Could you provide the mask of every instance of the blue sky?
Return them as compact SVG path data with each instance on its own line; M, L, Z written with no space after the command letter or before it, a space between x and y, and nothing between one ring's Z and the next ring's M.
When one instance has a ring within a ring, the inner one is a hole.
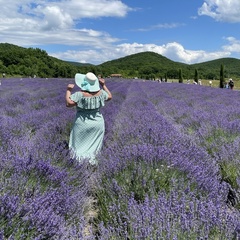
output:
M6 1L0 0L1 5L0 26L0 42L9 43L24 47L30 47L43 49L51 56L64 60L86 63L99 64L104 62L140 52L151 51L158 53L174 61L190 64L228 57L240 58L240 0L121 0L65 0L61 1L47 0L10 0Z

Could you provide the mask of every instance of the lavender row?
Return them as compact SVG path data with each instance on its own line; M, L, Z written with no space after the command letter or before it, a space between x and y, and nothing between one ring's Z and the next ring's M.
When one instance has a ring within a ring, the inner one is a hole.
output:
M176 166L184 171L189 172L190 175L198 180L200 186L202 186L210 191L214 191L210 185L208 188L209 178L217 183L219 182L219 172L218 165L209 156L206 151L195 143L193 138L189 135L184 134L179 130L175 124L156 111L155 106L148 98L146 94L148 85L148 83L136 83L129 86L128 85L130 94L128 94L127 98L121 107L112 130L112 134L108 141L112 144L113 150L110 146L105 149L107 158L108 157L116 155L121 158L120 163L118 163L117 159L113 161L112 169L108 172L118 171L119 165L124 165L128 158L137 155L144 158L145 161L153 162L164 161L171 165ZM118 151L114 148L117 147Z
M206 98L204 89L185 89L187 85L171 84L158 84L150 82L132 82L125 85L129 93L124 103L121 107L112 129L112 133L106 141L107 145L104 150L99 168L100 182L97 194L101 210L99 214L100 220L105 223L105 227L102 226L101 232L110 238L137 239L149 238L170 239L181 239L190 235L192 239L211 238L222 236L222 239L229 239L233 237L239 222L239 210L229 208L227 204L230 185L226 181L222 181L221 173L217 159L208 152L204 144L204 137L201 141L201 145L195 135L188 131L185 125L179 122L179 113L185 106L187 101L190 105L185 114L191 115L195 110L193 106L197 105L199 100L203 102ZM199 92L199 96L194 98L188 93L194 90ZM145 215L151 220L146 220ZM198 110L204 112L204 108ZM208 125L211 119L207 119ZM165 183L160 182L163 178Z
M0 189L0 235L6 239L71 239L69 238L80 239L86 234L86 228L88 220L86 216L92 200L88 183L90 178L90 172L87 165L81 164L70 158L67 147L71 124L74 115L74 111L66 111L64 96L64 91L69 80L43 79L7 79L2 82L1 88L0 141L0 168L1 174Z
M169 100L166 104L166 97L161 99L162 91L156 92L154 98L159 100L156 106L157 111L166 116L170 116L172 118L168 120L173 122L177 127L181 128L181 132L190 136L194 142L203 148L208 154L211 159L216 162L219 167L221 180L229 183L234 189L236 197L239 198L239 177L240 175L238 170L240 162L239 149L240 134L239 121L240 111L238 107L239 95L239 91L228 91L225 89L217 89L201 86L193 86L189 85L184 87L173 84L172 89L166 87L164 96L168 96ZM167 103L170 108L163 108ZM182 104L180 109L177 104Z
M225 114L232 122L233 130L229 132L220 119L221 113L215 106L213 101L219 94L219 90L196 88L189 89L190 85L172 84L162 84L138 81L109 81L108 85L114 96L113 100L102 110L106 121L106 132L103 151L99 159L99 165L94 174L86 163L80 164L69 157L67 145L72 119L75 112L64 107L64 93L66 84L73 80L39 79L5 80L0 87L1 99L0 153L1 187L1 220L0 224L1 234L7 237L23 238L29 236L33 239L49 238L56 239L95 239L97 233L99 239L180 239L190 235L192 239L220 237L224 239L231 239L236 232L239 220L239 211L226 205L230 185L223 179L219 161L221 154L233 159L238 154L237 145L232 153L224 147L220 153L209 151L209 145L219 144L209 137L213 132L222 134L220 139L230 139L237 143L238 136L235 132L238 113L231 107ZM88 214L91 210L93 195L98 199L96 225L90 227ZM201 116L215 116L216 127L212 129L211 118ZM223 92L230 97L239 98L237 93ZM204 128L203 126L208 126L209 131L199 134ZM201 108L205 101L210 104ZM197 122L198 116L205 121ZM228 102L227 96L224 101Z

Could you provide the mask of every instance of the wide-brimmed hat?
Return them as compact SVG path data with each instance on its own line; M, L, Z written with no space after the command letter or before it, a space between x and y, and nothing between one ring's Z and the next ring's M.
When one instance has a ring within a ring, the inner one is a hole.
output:
M77 73L75 76L75 81L76 85L82 89L82 90L90 92L95 92L100 90L99 82L97 77L96 76L96 75L91 72L86 73L88 74L83 74Z

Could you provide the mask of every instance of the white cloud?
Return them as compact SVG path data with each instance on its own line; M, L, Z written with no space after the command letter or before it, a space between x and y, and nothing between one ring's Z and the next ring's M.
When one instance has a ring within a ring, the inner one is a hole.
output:
M116 46L109 49L102 49L98 51L82 51L76 52L78 51L63 53L52 54L54 55L52 56L62 59L68 60L73 59L80 62L86 63L86 62L90 63L97 64L105 62L109 60L117 59L125 56L141 52L150 51L155 52L164 56L174 61L181 62L189 64L203 62L211 60L230 56L230 52L226 50L222 51L214 52L208 52L200 50L198 51L186 50L183 46L175 42L174 42L159 46L154 44L146 44L134 43L130 44L128 43L120 44Z
M69 13L65 12L57 6L48 6L41 10L44 15L44 23L43 30L66 29L69 28L73 25L73 20L70 15Z
M73 50L67 50L69 51L50 54L54 57L65 60L69 61L73 61L77 62L86 63L98 64L106 61L110 59L105 57L107 56L104 56L102 51L92 50L79 51Z
M229 37L225 39L230 43L227 45L225 45L222 47L224 50L225 51L239 53L240 53L240 40L238 40L233 37Z
M133 10L132 9L120 1L116 0L90 0L92 1L86 0L72 0L70 1L64 1L59 5L63 7L64 7L65 10L71 13L71 16L76 19L83 18L89 18L108 17L122 17L126 16L127 12L131 10Z
M56 53L48 51L49 55L57 57L64 60L86 62L97 64L122 57L139 52L152 51L160 54L172 60L191 64L192 63L202 62L223 57L231 56L231 53L240 53L240 41L234 38L227 38L228 43L222 47L222 51L212 52L208 52L201 50L195 51L187 49L177 42L171 42L163 45L147 44L141 44L141 42L120 44L123 40L112 36L108 33L104 31L84 28L78 29L76 27L78 22L84 18L123 17L127 15L129 11L136 10L129 7L120 0L64 0L60 1L56 0L10 0L6 1L0 0L1 5L0 26L0 36L1 42L5 42L27 47L54 45L61 45L68 46L71 50L73 45L76 50L60 51ZM240 21L240 0L206 0L199 10L199 15L208 15L220 21ZM183 25L175 23L171 24L165 24L153 25L147 29L139 29L145 31L163 28L174 28Z
M131 9L120 1L116 0L91 0L91 2L88 0L73 0L57 1L37 0L33 2L32 0L8 0L10 1L5 1L1 8L0 23L0 36L1 42L6 42L22 46L27 46L54 44L61 44L75 46L80 45L99 48L111 43L117 42L117 38L111 37L107 32L96 31L93 29L76 29L75 26L77 21L87 17L94 18L106 16L119 17L125 16Z
M177 23L173 23L169 24L170 23L166 23L162 24L159 24L147 27L148 28L140 28L134 31L150 31L158 29L169 29L176 28L180 26L183 26L184 24Z
M35 1L29 0L11 0L3 2L1 6L0 24L0 28L2 28L10 21L15 21L19 25L17 22L20 20L29 22L28 26L27 24L20 25L23 33L26 29L32 28L32 31L46 30L65 29L69 28L74 27L75 23L83 18L115 17L124 17L129 11L133 10L126 5L120 1L116 0L91 0L91 2L88 0L73 0L57 1L39 0ZM4 32L0 33L4 35Z
M239 15L240 9L240 1L238 0L205 0L200 9L199 7L198 14L201 15L205 15L211 17L217 21L220 21L234 23L240 22L240 13Z

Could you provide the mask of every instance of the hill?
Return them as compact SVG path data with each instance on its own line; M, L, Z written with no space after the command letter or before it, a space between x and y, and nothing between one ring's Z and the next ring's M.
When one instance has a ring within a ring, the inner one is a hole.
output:
M128 78L138 77L146 79L163 78L172 78L178 79L179 75L179 71L181 68L184 79L194 78L195 70L198 70L199 78L206 79L219 79L220 66L223 65L225 70L224 74L226 78L230 77L235 78L240 78L240 60L233 58L224 58L206 62L191 65L173 61L159 54L152 52L145 52L134 54L97 65L88 64L84 64L76 62L65 61L49 56L46 51L36 48L25 48L6 43L0 43L0 71L8 76L24 76L52 77L73 78L76 72L80 72L84 73L90 71L104 76L108 76L114 73L122 74L123 77Z
M175 66L175 67L180 65L184 66L186 64L175 62L159 54L152 52L144 52L140 53L134 54L124 57L114 60L106 62L100 65L100 66L104 67L108 66L109 67L115 67L127 70L129 67L129 65L137 69L143 67L148 66L152 66L156 64L156 63L162 66L167 65L167 66L170 65Z
M191 67L195 69L198 69L198 71L203 72L204 72L206 77L205 78L211 79L215 77L217 80L219 76L220 66L223 65L224 67L224 74L226 78L230 78L228 77L235 78L240 78L240 71L239 73L240 67L240 60L235 58L220 58L222 59L218 59L201 63L196 64L192 64Z
M208 79L219 79L220 70L221 64L224 66L225 72L224 71L225 77L229 77L238 78L240 77L239 68L240 70L240 60L233 58L224 58L206 62L195 64L186 64L178 62L173 61L159 54L152 52L142 52L144 53L139 53L128 56L114 60L106 62L100 65L102 69L108 69L111 73L116 72L120 73L124 75L132 76L136 76L147 79L154 77L159 78L167 76L169 78L178 78L179 74L179 69L181 69L183 73L183 77L186 79L190 78L194 78L195 70L198 70L199 78Z
M67 77L75 72L76 72L76 67L66 62L53 57L50 57L47 52L38 48L35 49L31 48L25 48L10 44L6 43L0 43L0 69L1 73L5 73L7 77L8 76L19 76L26 77L31 76L31 77L35 76L42 77Z
M69 61L65 61L66 63L76 66L95 66L92 64L88 63L84 63Z

